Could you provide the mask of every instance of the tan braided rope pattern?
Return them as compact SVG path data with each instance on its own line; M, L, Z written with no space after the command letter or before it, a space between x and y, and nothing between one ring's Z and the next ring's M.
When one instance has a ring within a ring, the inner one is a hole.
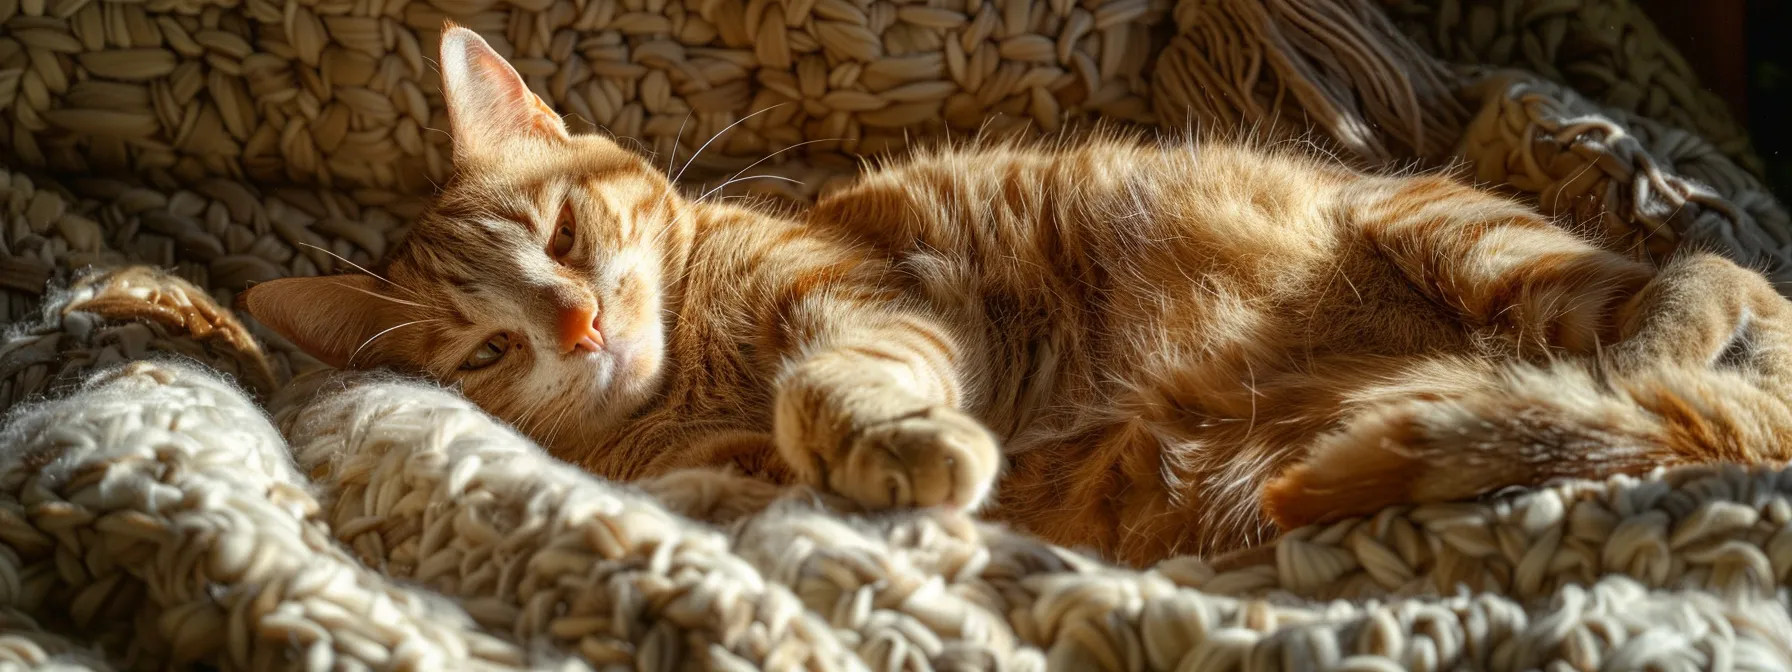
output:
M1770 594L1792 587L1792 513L1783 499L1792 488L1792 472L1711 467L1669 471L1646 478L1565 484L1489 504L1391 508L1376 516L1292 532L1273 546L1179 569L1170 560L1163 569L1186 584L1216 594L1251 595L1280 590L1309 599L1335 599L1450 591L1459 586L1531 600L1546 599L1570 585L1587 585L1608 574L1629 575L1654 588Z
M1310 137L1312 128L1348 157L1384 165L1398 158L1434 159L1446 155L1458 138L1467 113L1455 99L1447 71L1404 39L1371 3L1297 0L1269 3L1252 0L1182 0L1173 10L1177 32L1153 72L1156 103L1166 123L1190 126L1209 125L1222 132L1244 130L1256 135L1295 135Z
M734 168L805 140L832 140L796 152L834 154L837 168L852 167L839 153L875 153L947 129L1057 128L1062 118L1090 112L1117 119L1152 120L1143 70L1150 54L1149 26L1168 9L1168 0L743 0L391 1L249 0L243 3L196 0L4 0L0 16L0 145L20 167L48 167L59 172L142 176L161 186L196 183L208 177L353 188L365 206L402 194L425 194L448 175L446 123L431 62L445 17L479 30L578 132L600 128L663 157L683 135L684 156L734 122L764 110L703 155L715 165Z
M204 181L190 188L157 189L123 179L83 178L59 184L0 166L0 204L4 204L4 231L0 233L0 289L6 298L0 309L0 320L19 321L32 311L30 297L42 292L45 281L58 270L141 262L173 270L196 285L227 296L254 282L291 275L313 275L338 268L334 254L364 266L379 257L421 208L420 200L404 199L377 206L363 206L349 194L331 190L266 187L222 179Z
M47 631L28 615L13 607L0 607L0 669L8 672L30 670L41 672L77 672L82 671L109 672L113 669L98 652L93 651L86 645Z
M1494 593L1330 604L1222 596L1265 570L1248 560L1222 574L1189 559L1146 572L1119 570L999 529L945 514L853 519L818 513L798 493L718 530L682 517L644 496L561 465L451 392L368 374L305 376L276 402L291 450L247 396L195 365L138 362L97 372L71 397L15 412L9 427L21 457L0 463L0 535L15 552L0 559L0 605L72 630L0 635L0 652L78 631L142 666L188 659L228 669L386 667L399 660L458 667L621 665L659 669L913 669L1217 670L1315 666L1348 669L1527 669L1553 660L1579 669L1786 668L1792 628L1773 563L1740 571L1702 571L1713 562L1652 562L1656 556L1616 557L1590 585L1563 585L1538 602ZM1364 539L1379 539L1392 555L1458 546L1481 551L1557 531L1561 548L1600 546L1779 557L1792 533L1792 475L1722 469L1669 479L1547 489L1498 504L1429 506L1302 533L1275 553L1277 565L1308 573L1283 588L1317 594L1354 577L1335 550L1355 539L1349 558L1377 558ZM734 478L685 474L679 487ZM1605 501L1609 517L1591 517L1587 501ZM1381 557L1354 575L1399 566ZM1743 524L1740 509L1765 512ZM443 597L397 585L418 583Z
M46 393L54 394L80 382L80 376L94 367L135 360L158 354L215 362L217 370L238 380L260 398L274 392L277 382L261 347L244 327L196 287L182 279L139 267L126 267L117 271L91 274L78 280L57 312L37 324L39 338L31 340L31 347L0 346L0 399L13 400ZM66 332L79 333L103 346L97 349L80 348L74 339L57 337ZM112 323L105 328L95 316L102 315ZM102 327L109 330L97 338L91 332Z

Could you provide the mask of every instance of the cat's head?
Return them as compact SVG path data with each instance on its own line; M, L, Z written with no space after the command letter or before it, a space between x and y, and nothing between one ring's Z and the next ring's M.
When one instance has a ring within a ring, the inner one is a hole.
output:
M472 30L447 25L439 54L443 94L451 126L455 175L408 235L390 253L379 273L280 279L250 287L237 305L317 359L339 368L393 367L459 385L471 400L536 437L608 422L639 407L654 391L665 367L665 286L683 204L665 177L639 156L598 135L569 136L559 116L528 90L514 69Z

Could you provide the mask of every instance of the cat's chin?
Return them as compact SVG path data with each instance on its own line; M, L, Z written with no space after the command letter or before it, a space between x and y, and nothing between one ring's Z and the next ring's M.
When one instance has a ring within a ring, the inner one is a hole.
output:
M613 420L631 414L654 393L661 376L661 359L650 343L618 339L612 341L603 351L586 354L580 362L590 367L593 396L603 399L604 415Z

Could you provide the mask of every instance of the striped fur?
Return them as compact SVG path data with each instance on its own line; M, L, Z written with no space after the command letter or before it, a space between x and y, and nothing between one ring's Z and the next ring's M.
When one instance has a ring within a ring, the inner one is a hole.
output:
M1557 478L1640 472L1665 463L1785 461L1792 310L1760 276L1714 256L1692 254L1660 271L1585 242L1521 205L1438 176L1374 176L1285 150L1210 142L1140 142L1111 135L1055 144L940 148L876 170L797 215L690 200L655 168L601 137L568 137L475 35L451 30L444 38L445 89L455 126L458 175L378 274L266 282L244 295L251 314L335 365L404 368L451 383L564 458L611 479L633 480L684 468L732 467L778 481L809 481L871 506L972 506L1052 540L1139 565L1177 553L1222 551L1261 541L1278 528L1372 512L1391 503L1458 500ZM562 356L550 347L556 307L594 298L601 307L606 351ZM467 355L500 330L512 334L510 351L488 368L461 370ZM574 251L557 262L547 251L559 214L570 208L578 227Z

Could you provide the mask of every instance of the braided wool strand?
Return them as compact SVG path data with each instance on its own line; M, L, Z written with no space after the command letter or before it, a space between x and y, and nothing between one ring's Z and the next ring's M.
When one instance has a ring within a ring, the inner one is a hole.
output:
M0 607L0 670L33 670L45 672L110 672L114 669L104 660L103 655L69 639L47 631L28 615L13 607ZM16 558L0 560L17 565Z
M1727 466L1686 468L1660 472L1642 480L1622 476L1608 481L1565 484L1494 503L1391 508L1376 516L1291 532L1271 547L1245 551L1207 563L1171 560L1162 569L1187 585L1218 594L1250 596L1278 590L1305 599L1344 599L1450 591L1460 587L1532 600L1548 599L1571 585L1588 585L1611 573L1629 576L1649 587L1727 595L1776 595L1783 601L1792 597L1792 472Z
M1566 88L1522 74L1487 76L1472 90L1483 108L1462 134L1461 153L1477 179L1528 196L1546 212L1602 233L1614 249L1645 251L1654 261L1663 261L1688 241L1764 270L1786 292L1792 279L1792 215L1766 192L1760 181L1700 137L1662 123L1593 104Z
M573 466L557 461L455 395L421 385L398 383L357 385L326 379L295 381L280 417L300 466L327 488L325 514L338 540L354 550L363 563L384 568L388 576L417 582L464 600L478 622L522 640L540 632L597 664L633 663L651 669L673 669L688 654L706 669L858 669L841 640L785 587L771 584L732 553L724 535L679 519L642 494L599 483ZM290 399L309 390L316 401Z
M538 95L565 114L577 133L603 129L665 159L683 157L737 122L746 121L701 158L704 166L731 171L806 140L827 140L791 153L819 157L840 172L852 169L851 155L879 153L949 129L972 133L987 124L1028 133L1057 128L1064 118L1094 114L1149 123L1153 118L1143 71L1151 57L1150 27L1168 11L1168 0L802 0L790 2L759 0L444 0L333 2L314 0L6 0L0 14L0 146L19 167L108 176L136 175L164 188L216 179L348 189L363 207L428 193L449 175L448 127L432 64L444 18L485 34Z
M0 585L11 586L3 606L49 616L114 647L123 658L181 664L200 662L236 669L272 669L294 663L309 667L439 667L449 662L471 669L533 669L531 650L478 630L461 609L435 595L401 587L355 561L328 540L327 528L314 519L319 507L285 453L285 444L249 397L215 375L188 364L135 362L94 374L74 396L18 411L4 437L12 455L0 475L0 535L15 552L0 564Z

